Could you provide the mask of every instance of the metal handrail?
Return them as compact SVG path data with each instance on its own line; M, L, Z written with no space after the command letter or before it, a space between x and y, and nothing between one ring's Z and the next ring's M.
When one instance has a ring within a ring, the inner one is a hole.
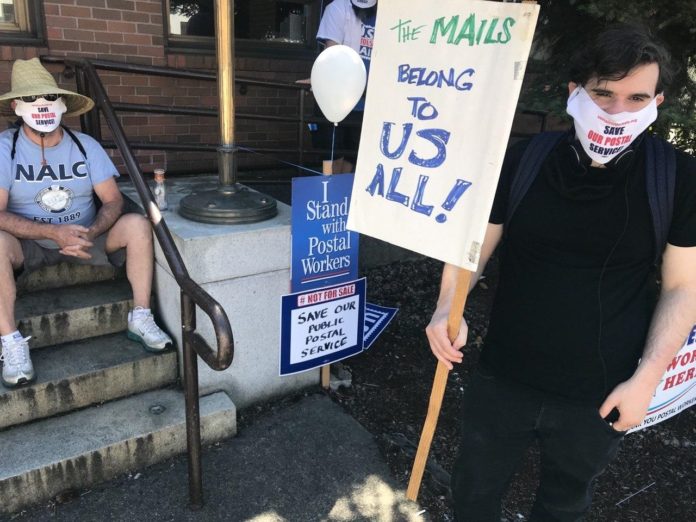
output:
M228 317L222 306L198 285L189 275L168 228L155 202L149 187L142 175L141 170L96 70L89 59L74 59L62 58L64 63L73 67L78 71L78 90L88 93L105 117L132 181L151 222L157 239L175 280L180 287L181 303L184 379L186 415L187 444L189 459L189 483L190 503L193 508L202 508L201 452L199 398L197 364L196 356L200 356L211 369L220 371L229 367L234 357L234 346L232 330ZM196 305L211 318L217 343L217 351L213 350L196 331Z

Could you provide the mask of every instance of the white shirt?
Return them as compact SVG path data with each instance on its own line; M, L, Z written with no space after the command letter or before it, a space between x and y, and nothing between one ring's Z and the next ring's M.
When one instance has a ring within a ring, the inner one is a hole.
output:
M339 44L347 45L355 50L362 58L368 71L371 57L375 24L374 19L363 22L356 16L350 0L335 0L325 8L317 34L317 40L331 40Z

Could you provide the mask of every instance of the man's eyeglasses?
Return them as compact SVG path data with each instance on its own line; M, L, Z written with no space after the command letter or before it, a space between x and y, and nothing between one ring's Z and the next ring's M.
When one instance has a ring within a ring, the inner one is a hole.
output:
M20 99L24 102L29 103L33 103L38 99L42 98L50 102L56 101L61 95L55 94L41 94L43 95L23 96Z

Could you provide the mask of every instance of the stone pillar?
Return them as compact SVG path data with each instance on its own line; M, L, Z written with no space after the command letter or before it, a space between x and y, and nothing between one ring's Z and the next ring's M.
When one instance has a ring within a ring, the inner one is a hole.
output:
M213 371L199 358L199 381L202 396L222 389L229 395L238 408L276 396L293 392L319 382L319 369L285 377L279 377L280 313L281 296L290 292L290 240L291 214L289 206L278 202L278 214L275 218L258 223L239 225L213 225L189 221L178 214L177 210L180 199L193 192L206 190L215 184L215 177L167 180L169 208L163 215L190 275L197 283L222 305L229 317L235 342L235 356L230 368L222 372ZM155 241L155 275L154 288L156 309L163 325L176 341L181 357L181 325L179 289L158 245ZM208 317L199 310L197 314L197 331L215 348L212 325ZM122 192L135 200L135 191L124 185Z

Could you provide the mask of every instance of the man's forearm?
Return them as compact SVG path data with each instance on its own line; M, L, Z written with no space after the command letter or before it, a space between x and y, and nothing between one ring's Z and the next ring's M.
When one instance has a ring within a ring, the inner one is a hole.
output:
M122 214L123 208L123 200L108 202L103 204L99 210L92 225L89 228L91 237L94 238L104 233L110 229Z
M652 320L642 358L634 376L652 390L656 388L670 362L683 345L688 334L696 321L696 289L678 287L667 291L662 292Z
M459 269L456 265L446 264L443 267L440 286L440 290L437 302L437 306L438 308L442 306L448 307L452 300L456 285L457 272Z
M0 230L6 232L19 239L53 239L53 234L55 226L51 224L30 220L7 211L0 211Z

